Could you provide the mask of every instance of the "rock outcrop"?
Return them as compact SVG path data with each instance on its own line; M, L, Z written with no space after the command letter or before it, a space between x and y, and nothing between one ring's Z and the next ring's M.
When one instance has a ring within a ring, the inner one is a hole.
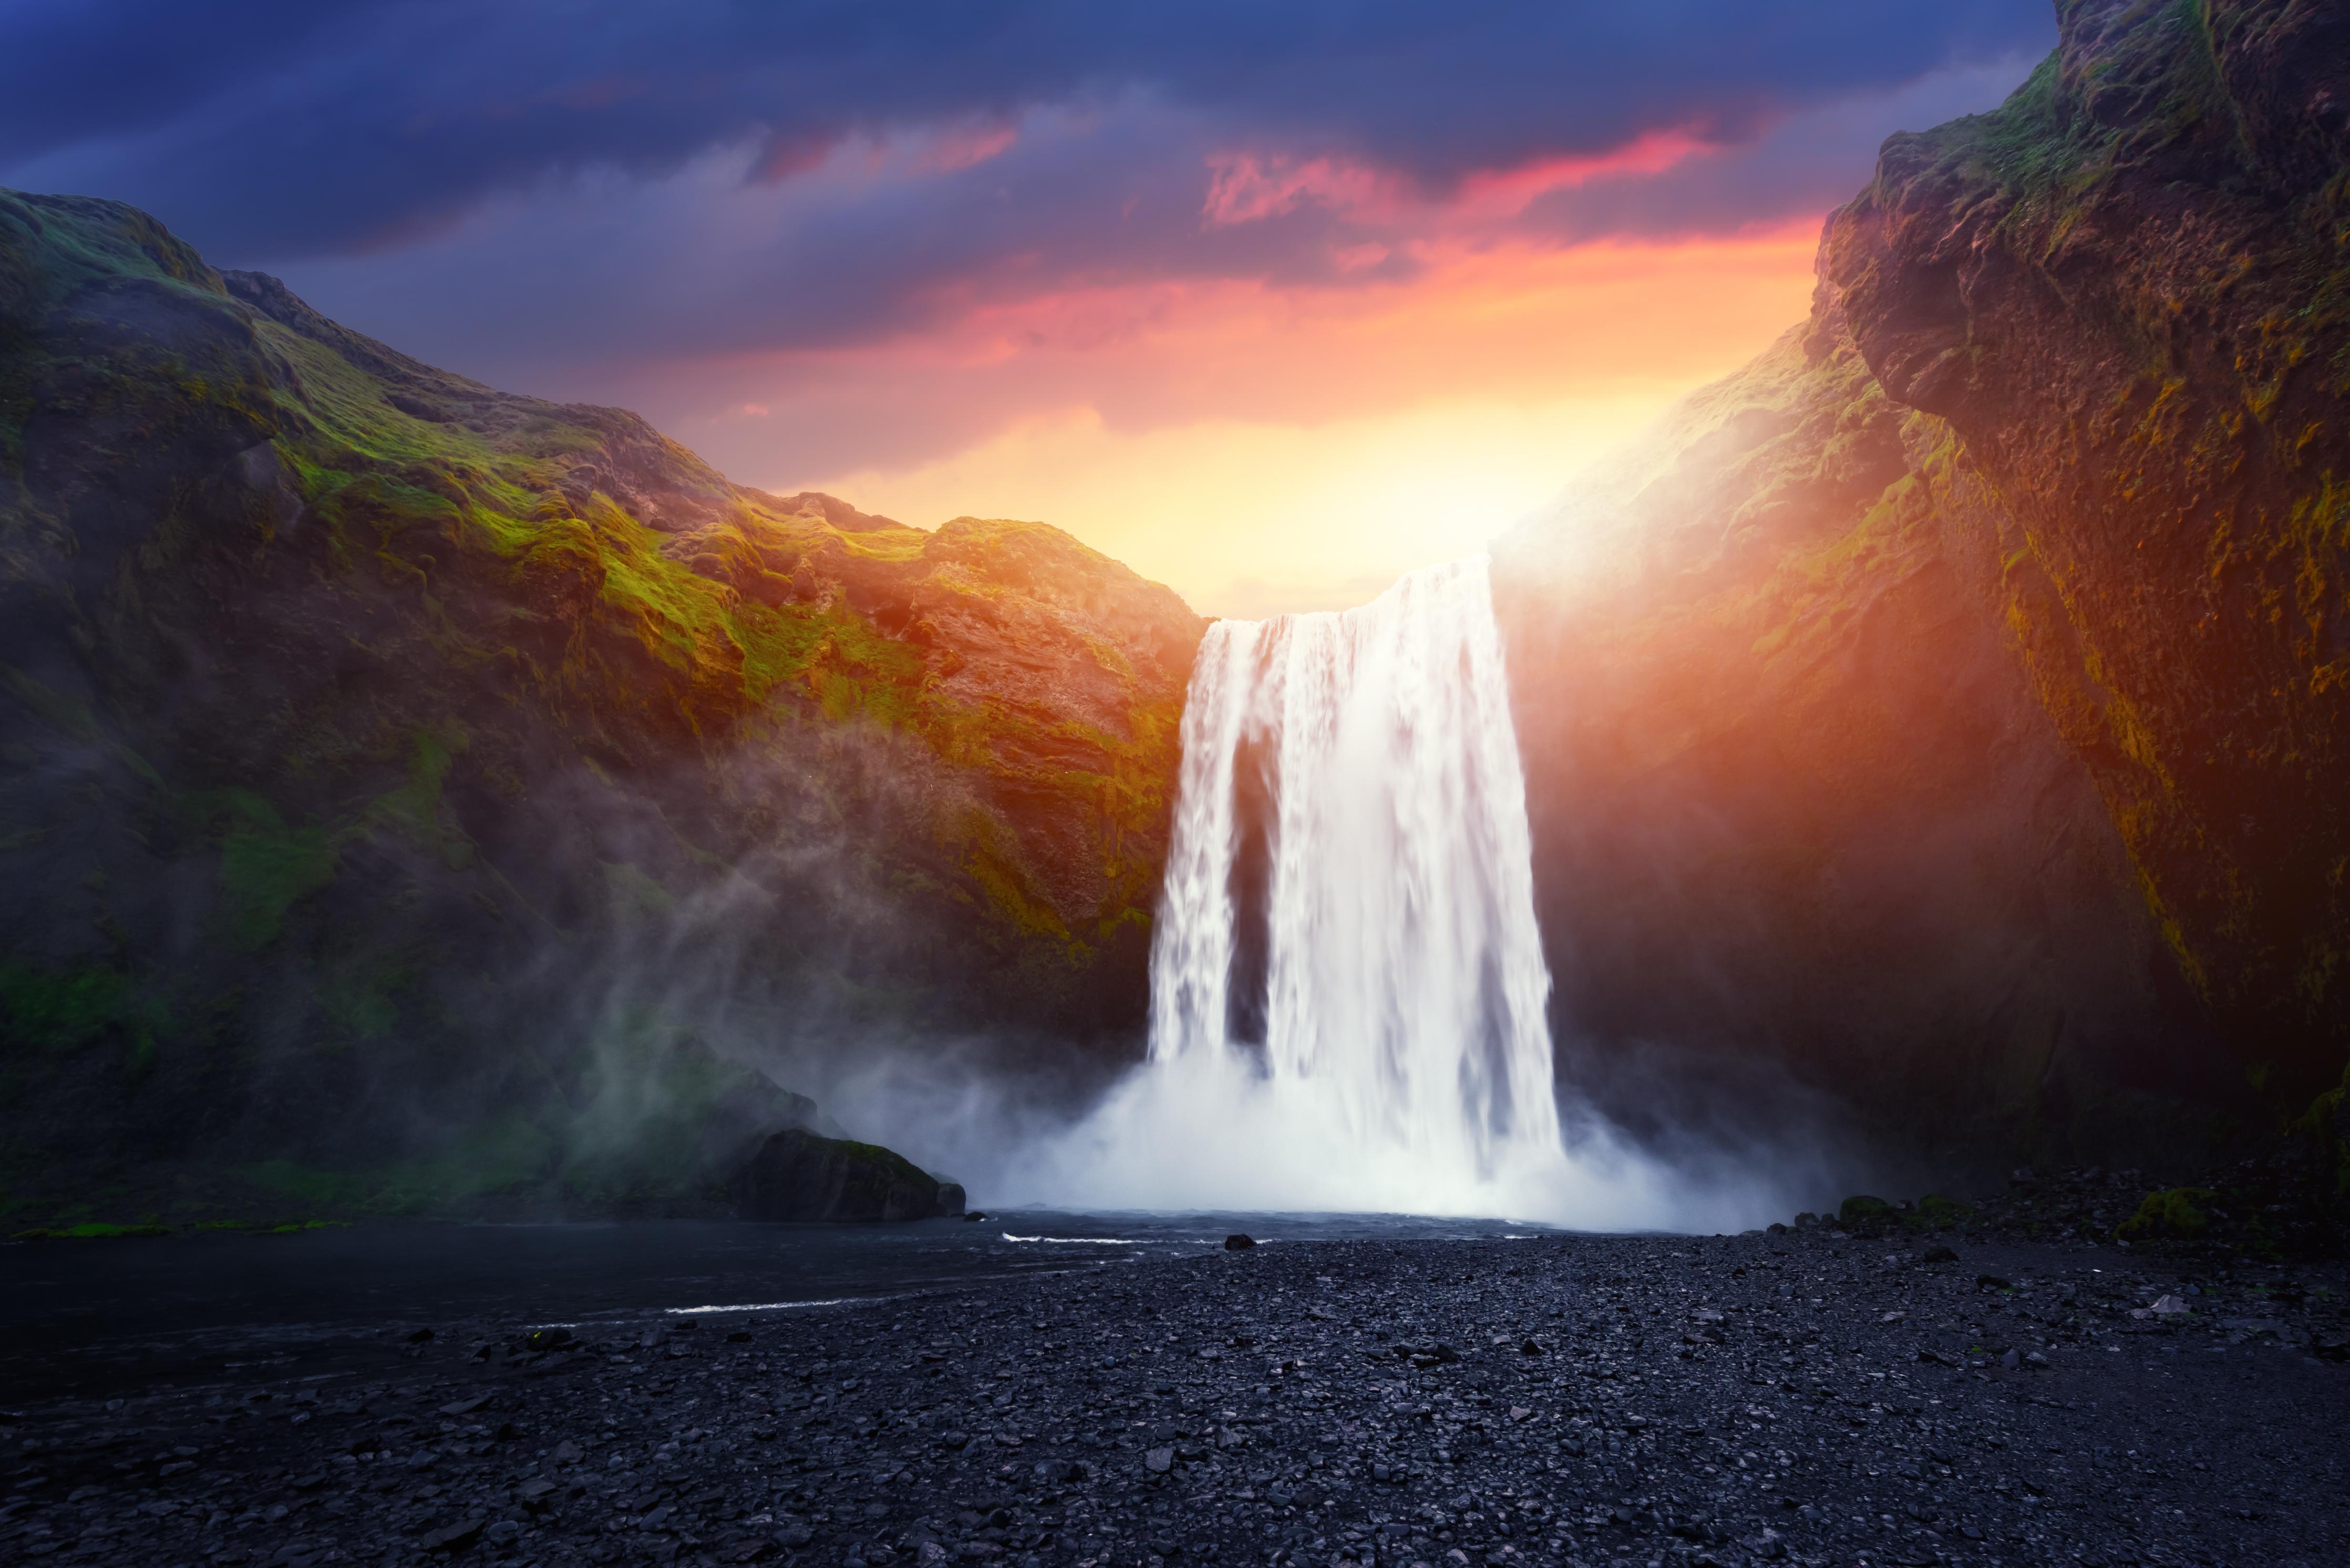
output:
M962 1217L965 1196L960 1184L940 1181L889 1148L844 1139L828 1138L803 1129L790 1129L770 1136L734 1178L733 1188L739 1212L745 1219L767 1221L894 1222L937 1217Z
M1563 1071L1629 1122L1666 1125L1706 1111L1690 1095L1709 1075L1743 1099L1780 1068L1851 1108L1926 1165L2006 1152L2016 1140L2104 1146L2165 1137L2170 1100L2199 1097L2195 1030L2170 1016L2181 995L2095 788L2043 711L1989 604L1999 569L1981 532L1998 503L1958 470L1947 434L1884 395L1830 307L1736 375L1688 399L1659 431L1573 494L1561 516L1521 532L1497 549L1497 606L1507 630Z
M2209 0L2196 6L2067 0L2060 48L1999 111L1887 142L1874 183L1831 222L1821 254L1824 278L1887 393L1949 423L1970 472L2006 503L1996 601L2042 702L2097 784L2168 947L2221 1029L2241 1074L2286 1104L2339 1076L2350 1028L2350 5L2299 0Z
M421 364L323 318L270 277L216 272L149 218L120 203L0 192L0 1094L11 1106L0 1180L28 1219L88 1206L343 1203L411 1208L529 1192L556 1206L724 1199L701 1158L703 1122L744 1070L795 1083L798 1050L916 1049L923 1037L1076 1040L1116 1057L1138 1033L1185 680L1202 623L1172 594L1042 524L964 518L927 533L813 493L785 499L733 485L628 412L511 396Z
M2342 1074L2350 1029L2345 918L2345 538L2350 538L2350 7L2266 0L2065 0L2060 48L1999 111L1887 142L1876 181L1826 226L1814 317L1743 371L1688 399L1650 441L1497 551L1567 1068L1635 1100L1672 1086L1626 1066L1653 1057L1771 1064L1831 1091L1908 1145L2010 1158L2074 1152L2173 1166L2284 1125Z

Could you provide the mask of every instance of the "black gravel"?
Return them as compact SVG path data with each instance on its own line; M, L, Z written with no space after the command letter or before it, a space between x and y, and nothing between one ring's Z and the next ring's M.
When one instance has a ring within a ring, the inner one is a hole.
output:
M6 1412L0 1560L212 1564L660 1562L1063 1565L1710 1563L2336 1564L2350 1561L2350 1367L2330 1358L2342 1343L2342 1265L2217 1267L2194 1275L2105 1246L1962 1243L1955 1259L1812 1231L1774 1237L1290 1243L795 1313L662 1319L573 1342L514 1323L386 1327L371 1356L328 1374L145 1389L111 1402L51 1398Z

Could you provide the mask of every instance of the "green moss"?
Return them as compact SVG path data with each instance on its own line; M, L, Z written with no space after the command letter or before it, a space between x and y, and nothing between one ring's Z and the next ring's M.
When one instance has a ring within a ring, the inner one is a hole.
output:
M1881 1199L1866 1195L1855 1195L1846 1198L1839 1207L1837 1220L1839 1226L1856 1235L1875 1235L1891 1228L1898 1217L1894 1206Z
M400 994L415 981L414 967L400 955L365 950L338 957L321 966L313 994L320 1011L333 1026L335 1035L327 1043L332 1049L382 1040L391 1036L400 1021Z
M2210 1218L2203 1210L2217 1195L2210 1190L2196 1188L2175 1188L2147 1193L2135 1215L2115 1230L2118 1239L2135 1241L2157 1239L2194 1240L2201 1238L2209 1229Z
M1075 993L1103 947L1145 932L1176 759L1180 675L1162 650L1180 617L1128 641L1116 606L1132 577L1053 528L1005 521L849 533L737 489L626 414L560 409L472 385L278 305L253 310L151 223L107 203L0 197L0 323L36 322L66 302L132 288L186 315L170 352L127 328L123 355L55 358L55 333L0 347L0 520L19 594L39 594L49 568L99 545L129 549L88 604L104 702L4 671L11 758L115 752L91 779L100 854L66 868L57 909L91 928L60 933L60 951L142 952L161 928L155 890L207 879L218 900L173 980L117 960L68 974L15 961L0 969L0 1014L20 1080L65 1076L42 1053L128 1047L133 1068L185 1047L190 1090L215 1108L250 1092L256 1065L282 1048L364 1053L367 1073L286 1057L281 1089L338 1099L354 1085L452 1062L534 1106L532 1126L400 1165L256 1167L265 1197L377 1213L562 1178L624 1195L657 1194L691 1179L715 1081L658 1068L661 1104L620 1105L630 1075L595 1066L623 1024L483 1043L438 1012L547 933L584 931L611 911L656 926L725 868L792 861L802 833L856 836L870 907L899 898L924 928L911 942L845 929L822 958L790 950L813 878L792 867L763 879L783 909L775 956L833 1017L895 1021ZM65 435L72 481L99 497L116 467L151 463L170 494L145 536L86 535L4 475L36 403ZM653 845L553 867L490 865L452 804L508 846L551 840L574 784L645 808ZM1109 698L1117 717L1076 724L1049 700L986 696L998 645L961 627L1006 629ZM224 469L220 455L266 439L298 516ZM171 648L209 646L226 660L211 697L170 687ZM0 844L59 846L66 815L12 812ZM1062 909L1038 870L1050 856L1105 891ZM158 769L109 739L117 726L156 738Z
M59 1229L35 1229L15 1233L14 1240L21 1241L71 1240L104 1240L159 1237L172 1234L171 1228L158 1224L126 1225L91 1221Z
M1973 1206L1937 1194L1928 1194L1918 1199L1915 1213L1906 1218L1905 1222L1911 1228L1940 1231L1959 1228L1975 1213Z
M120 1038L130 1046L130 1064L134 1074L142 1073L154 1063L160 1039L172 1031L172 1012L160 1000L146 994L130 976L105 966L83 965L54 970L20 963L0 963L0 1033L9 1044L58 1054L74 1053L110 1038Z
M2350 1065L2346 1065L2336 1084L2316 1096L2290 1129L2294 1134L2310 1141L2317 1151L2317 1157L2330 1175L2333 1196L2337 1199L2350 1199L2350 1116L2345 1116L2345 1106L2350 1106Z
M331 1170L281 1158L245 1167L240 1174L258 1188L313 1209L390 1215L414 1215L463 1208L480 1199L545 1181L559 1152L556 1138L525 1116L510 1114L467 1132L436 1152L422 1158L356 1170Z
M1019 931L1065 943L1070 940L1069 928L1046 898L1032 889L1028 878L1012 853L1007 836L1001 833L993 819L975 812L967 815L962 827L965 843L962 869L979 889L989 906Z
M374 825L390 827L435 854L451 869L461 869L473 859L473 844L442 805L442 787L453 760L471 742L463 726L452 722L422 727L416 731L404 784L375 799L367 809L366 820Z
M340 850L335 836L322 826L290 827L258 795L240 794L241 825L231 829L221 842L220 882L224 913L234 939L248 950L265 947L277 937L288 910L299 900L328 886L335 878Z

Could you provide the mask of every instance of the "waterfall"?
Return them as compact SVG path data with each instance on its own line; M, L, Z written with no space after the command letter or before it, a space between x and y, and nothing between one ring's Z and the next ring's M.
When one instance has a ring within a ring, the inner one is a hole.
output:
M1361 608L1211 626L1199 652L1183 724L1179 803L1152 962L1151 1061L1176 1067L1192 1056L1247 1053L1278 1095L1311 1098L1345 1139L1450 1185L1487 1181L1514 1157L1556 1153L1560 1140L1544 1008L1550 987L1534 918L1523 785L1485 562L1478 557L1417 571Z
M1524 787L1484 558L1419 570L1361 608L1211 626L1198 653L1183 722L1178 801L1152 957L1149 1057L1077 1125L1017 1145L988 1181L1007 1199L1084 1209L1334 1211L1504 1217L1605 1228L1690 1228L1788 1212L1786 1194L1743 1159L1690 1146L1693 1163L1669 1169L1579 1107L1563 1127L1545 1011L1550 987L1534 917Z

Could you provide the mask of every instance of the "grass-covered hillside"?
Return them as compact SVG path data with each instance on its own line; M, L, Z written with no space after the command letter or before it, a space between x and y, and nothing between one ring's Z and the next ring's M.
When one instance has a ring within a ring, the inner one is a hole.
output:
M1117 1043L1137 1026L1184 681L1201 624L1172 594L1042 524L964 518L926 533L814 494L784 499L733 485L629 413L511 396L421 364L320 317L267 276L217 273L145 215L113 202L0 192L0 1202L24 1225L224 1212L433 1207L488 1197L599 1206L691 1189L728 1138L778 1114L750 1063L776 1069L977 1030Z

